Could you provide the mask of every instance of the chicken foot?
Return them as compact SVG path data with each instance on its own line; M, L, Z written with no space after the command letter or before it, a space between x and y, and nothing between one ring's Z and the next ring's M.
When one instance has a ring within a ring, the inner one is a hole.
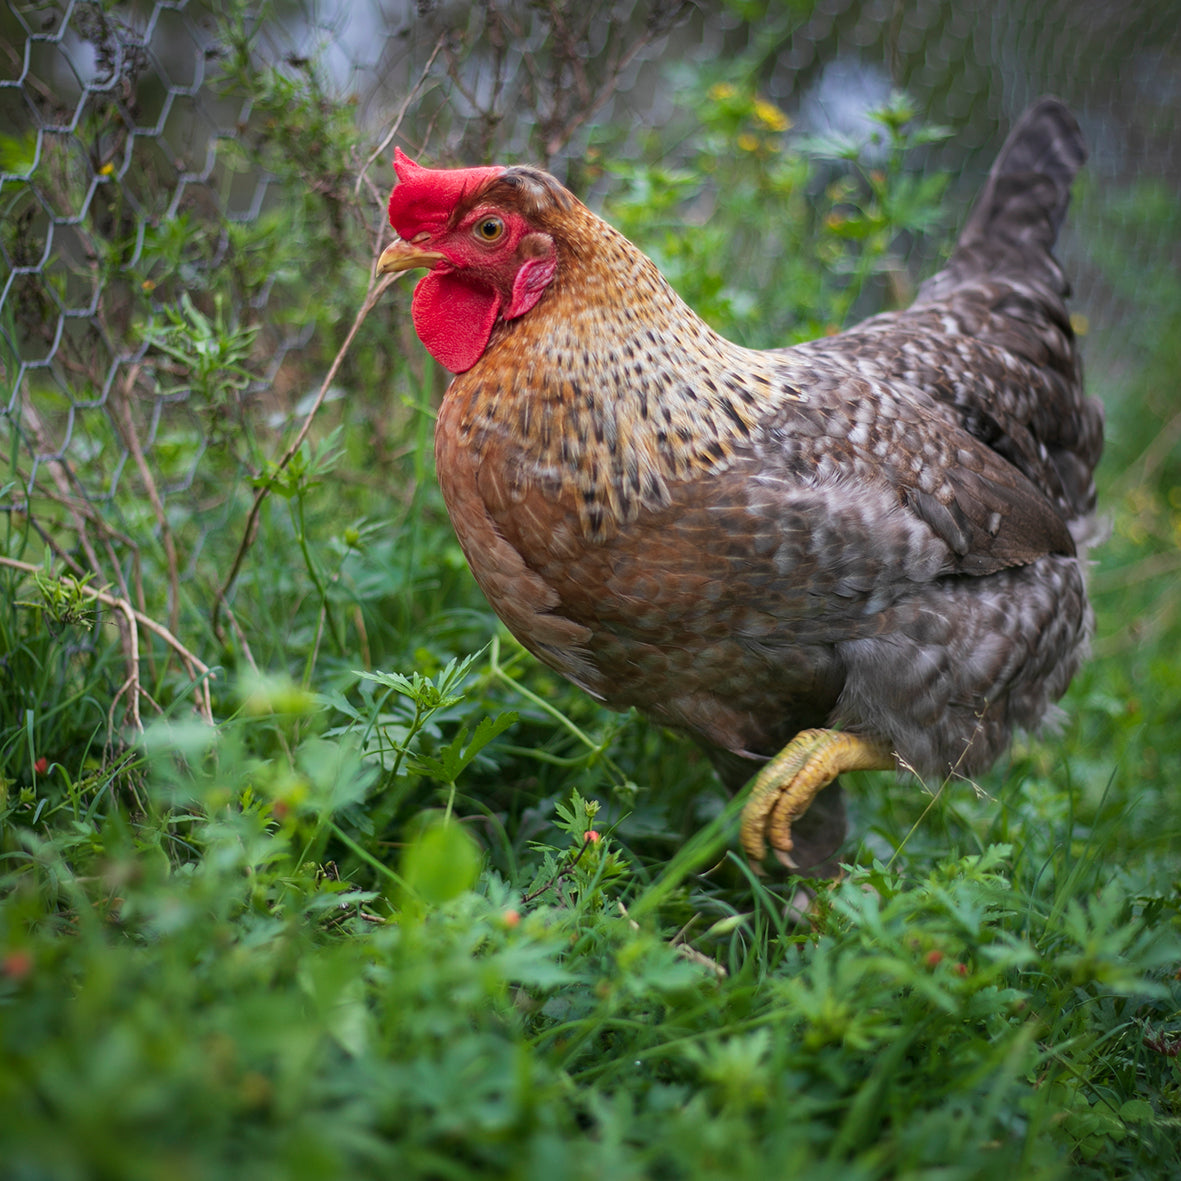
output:
M768 844L785 864L793 866L791 825L807 811L819 793L843 771L894 769L895 763L891 746L886 742L833 730L813 729L802 731L765 765L755 780L741 817L741 843L751 861L758 865L766 853Z

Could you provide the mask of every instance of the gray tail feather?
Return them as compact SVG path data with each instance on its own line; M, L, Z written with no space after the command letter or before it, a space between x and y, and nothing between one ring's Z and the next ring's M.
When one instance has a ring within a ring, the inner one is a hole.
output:
M999 154L959 240L958 251L968 252L986 243L1007 253L1006 247L1024 254L1032 249L1049 252L1054 245L1069 204L1072 181L1087 157L1087 148L1076 119L1058 99L1044 96L1027 110L1014 127Z

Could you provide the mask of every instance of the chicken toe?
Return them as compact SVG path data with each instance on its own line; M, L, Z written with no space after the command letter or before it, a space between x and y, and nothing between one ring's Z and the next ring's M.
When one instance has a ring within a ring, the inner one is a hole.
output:
M792 824L806 812L819 793L844 771L893 769L895 764L891 747L883 741L833 730L813 729L801 732L777 755L766 764L756 779L741 818L741 839L744 850L753 863L758 864L766 854L768 844L784 864L794 867Z

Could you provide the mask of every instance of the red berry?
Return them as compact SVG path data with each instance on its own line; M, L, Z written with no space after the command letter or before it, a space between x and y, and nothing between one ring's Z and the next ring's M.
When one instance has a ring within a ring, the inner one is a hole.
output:
M33 957L27 949L12 949L4 954L0 961L0 975L19 982L27 977L33 969Z

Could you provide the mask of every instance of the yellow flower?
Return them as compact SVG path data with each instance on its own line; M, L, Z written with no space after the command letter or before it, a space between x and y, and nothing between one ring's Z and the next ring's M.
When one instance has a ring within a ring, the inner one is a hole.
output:
M110 176L114 174L115 170L115 166L112 162L108 161L99 168L99 174L103 176Z
M731 98L735 95L735 88L731 85L727 83L718 83L711 87L708 93L708 97L714 101L719 101Z
M781 132L790 128L791 122L785 113L773 104L761 99L755 99L753 106L754 116L763 126L772 131Z
M740 149L749 152L754 152L758 150L760 146L760 141L757 136L749 133L741 133L737 139L737 144Z

